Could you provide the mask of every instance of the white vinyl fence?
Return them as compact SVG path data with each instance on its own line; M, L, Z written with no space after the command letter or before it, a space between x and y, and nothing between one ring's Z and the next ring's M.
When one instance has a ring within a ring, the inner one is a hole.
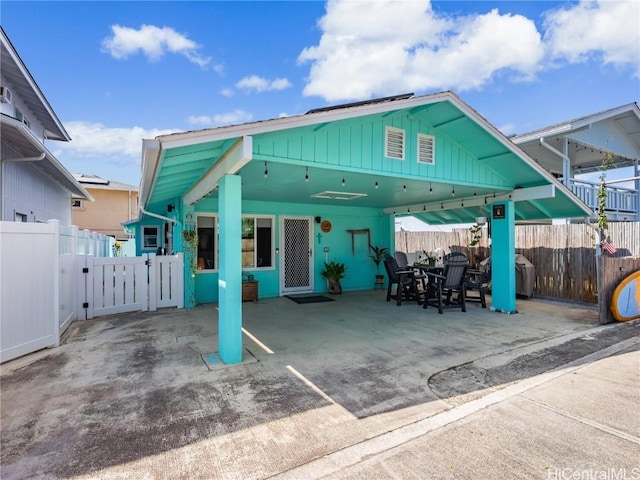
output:
M157 257L153 254L137 257L107 257L113 253L113 238L87 231L80 231L74 226L62 226L55 219L45 224L10 222L0 222L0 363L46 347L57 346L63 333L75 319L89 319L102 315L132 311L154 310L158 307L175 306L183 309L183 254Z

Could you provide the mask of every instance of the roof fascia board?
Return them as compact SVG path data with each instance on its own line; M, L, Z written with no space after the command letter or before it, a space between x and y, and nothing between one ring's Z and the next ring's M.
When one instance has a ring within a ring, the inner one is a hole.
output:
M640 110L635 103L632 103L618 107L608 111L599 113L576 121L572 124L574 129L578 129L600 121L606 120L621 114L629 112L635 113L636 117L640 120Z
M59 138L57 135L51 139L67 141L67 142L71 140L71 138L58 117L37 84L11 42L2 27L0 27L0 37L8 52L14 62L20 71L25 81L38 98L56 125L62 135L63 138Z
M175 148L216 141L229 138L260 134L289 129L310 126L369 115L379 114L436 103L456 98L452 92L442 92L442 93L423 96L387 103L366 105L310 114L306 114L238 125L188 132L180 134L171 134L157 137L164 149Z
M438 202L424 203L394 207L390 207L383 209L383 214L393 214L399 212L406 214L429 212L436 212L445 210L458 209L463 202L465 207L484 206L487 198L491 198L491 203L499 201L511 201L515 202L536 200L547 198L553 198L556 194L554 184L515 189L511 191L493 195L486 196L462 198Z
M141 196L140 201L140 207L146 207L148 201L155 186L155 182L158 172L158 167L163 152L159 140L155 139L143 139L142 158L142 175L140 187Z
M511 140L518 145L535 141L539 138L562 134L586 127L591 124L628 112L634 113L639 120L640 118L640 110L636 103L631 103L622 106L581 118L568 121L552 126L544 128L531 132L511 137Z
M37 150L44 154L47 161L62 175L62 179L54 179L64 188L74 195L89 201L95 201L89 193L75 178L56 158L46 147L33 133L28 127L21 122L12 118L3 116L1 123L8 125L18 130L22 136L28 140Z
M233 175L238 171L252 159L253 145L253 138L250 136L243 136L234 143L184 195L183 200L184 205L191 205L214 189L218 184L219 180L226 175Z
M477 122L507 149L512 151L516 155L530 167L543 177L547 181L565 193L566 197L572 201L576 205L586 212L591 213L581 201L575 197L571 191L565 186L560 183L552 174L547 171L530 157L518 146L513 143L513 142L470 107L456 96L451 94L453 102L470 117Z

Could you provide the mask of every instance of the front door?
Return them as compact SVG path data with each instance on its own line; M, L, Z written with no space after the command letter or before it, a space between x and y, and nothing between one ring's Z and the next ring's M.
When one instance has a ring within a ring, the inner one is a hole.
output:
M281 251L280 260L280 291L282 295L292 293L309 292L313 291L313 256L312 247L313 229L312 217L281 217L280 226L280 247Z

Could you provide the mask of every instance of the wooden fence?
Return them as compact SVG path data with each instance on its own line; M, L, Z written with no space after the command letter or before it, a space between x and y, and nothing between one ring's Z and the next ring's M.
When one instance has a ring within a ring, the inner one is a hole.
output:
M596 246L597 233L592 227L582 224L568 225L516 225L515 245L516 252L523 255L534 264L536 270L535 287L535 296L568 301L574 301L598 304L598 295L596 261ZM471 233L466 229L455 229L451 232L396 232L396 250L411 252L421 251L432 252L439 248L446 253L453 251L461 251L468 256L472 264L476 264L490 255L491 250L488 243L487 228L483 227L481 242L475 247L467 247L471 240ZM626 275L640 269L640 222L613 222L609 224L608 236L617 249L615 254L604 253L603 257L618 259L624 257L639 257L624 266ZM618 262L602 262L603 291L609 305L612 291L620 280L615 273L616 268L620 274Z

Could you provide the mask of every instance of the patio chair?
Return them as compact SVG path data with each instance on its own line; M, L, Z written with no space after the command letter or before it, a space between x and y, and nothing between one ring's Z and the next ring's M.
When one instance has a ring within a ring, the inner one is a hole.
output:
M486 308L486 302L485 295L488 288L488 283L490 279L489 273L481 270L468 268L465 279L465 283L466 291L465 290L466 301L479 301L482 308ZM461 252L453 252L445 256L445 263L450 262L469 263L466 255Z
M461 308L462 312L466 312L466 289L465 282L468 266L466 255L449 257L445 260L444 269L442 274L427 272L429 278L428 289L422 307L426 309L428 305L437 307L440 315L445 308ZM453 293L457 294L454 300Z
M422 287L423 291L426 291L427 284L427 278L426 274L422 273L418 270L414 269L409 265L406 253L401 251L395 251L394 255L398 268L402 270L414 270L414 278L419 281Z
M413 270L405 270L399 269L395 259L388 255L383 261L388 278L388 284L386 302L393 298L396 302L397 306L400 306L403 300L416 301L419 305L422 303L421 296L418 290L416 281ZM393 285L396 285L395 294L392 293Z
M490 280L490 267L485 270L485 271L473 269L467 269L467 276L465 281L466 291L466 301L479 301L482 308L486 308L486 301L485 296Z

